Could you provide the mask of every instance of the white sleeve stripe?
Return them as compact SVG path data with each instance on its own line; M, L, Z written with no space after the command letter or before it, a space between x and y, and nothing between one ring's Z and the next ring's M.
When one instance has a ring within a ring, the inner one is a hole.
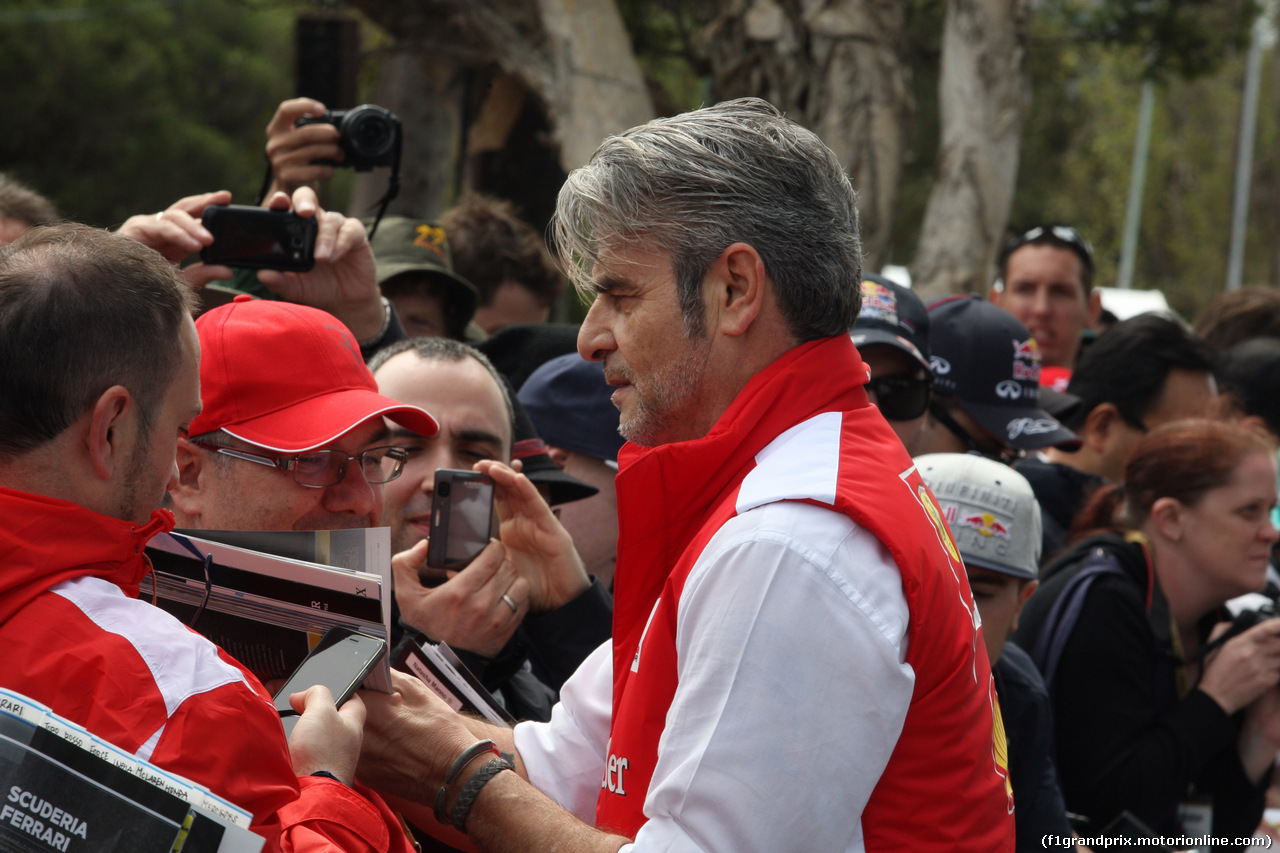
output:
M241 671L221 659L214 644L188 629L166 612L146 602L127 598L116 585L100 578L83 576L59 583L50 590L73 604L92 622L102 630L120 637L132 646L149 669L156 686L164 700L167 714L171 715L188 698L240 681L247 683ZM159 731L147 743L158 740Z

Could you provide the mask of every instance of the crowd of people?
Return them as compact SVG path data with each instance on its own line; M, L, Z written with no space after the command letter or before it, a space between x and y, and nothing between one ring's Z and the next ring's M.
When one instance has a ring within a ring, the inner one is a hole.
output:
M1280 437L1280 300L1259 288L1215 299L1192 329L1173 317L1147 313L1101 330L1091 245L1074 228L1048 223L1020 231L1003 247L992 292L924 302L907 286L863 269L854 191L831 149L762 100L741 99L654 121L608 139L562 187L551 226L555 258L509 203L472 196L438 218L386 217L370 239L364 222L320 207L315 188L343 157L333 124L296 122L325 108L299 98L282 104L266 131L273 183L262 205L317 220L314 269L249 271L189 261L213 240L200 215L230 193L198 193L108 231L63 221L39 193L0 177L0 501L7 522L0 534L0 682L125 749L246 808L269 850L693 851L1038 850L1048 837L1083 846L1122 834L1213 835L1227 849L1259 831L1280 743L1280 619L1235 618L1280 591L1273 565ZM509 729L458 713L413 675L393 671L391 693L363 690L339 707L323 685L291 697L300 719L287 739L267 687L231 655L139 596L150 536L172 530L313 530L389 526L393 548L393 649L420 635L448 643L517 724ZM475 469L494 481L498 531L467 567L432 578L423 569L439 470ZM581 328L546 321L566 279L592 302Z

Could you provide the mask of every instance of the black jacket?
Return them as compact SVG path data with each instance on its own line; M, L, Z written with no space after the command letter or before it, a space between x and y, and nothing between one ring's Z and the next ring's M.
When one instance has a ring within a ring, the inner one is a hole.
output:
M1066 465L1024 458L1014 468L1027 479L1041 508L1043 548L1041 558L1042 565L1051 561L1066 548L1073 521L1096 489L1108 482L1105 478L1078 470Z
M1082 541L1042 573L1042 584L1026 605L1013 638L1045 668L1036 644L1049 634L1050 612L1071 582L1091 565L1107 565L1088 588L1074 625L1064 625L1068 635L1053 678L1046 677L1053 701L1060 778L1067 809L1090 818L1087 834L1098 833L1126 809L1158 834L1178 835L1177 806L1192 793L1213 799L1215 837L1250 836L1259 824L1270 774L1257 787L1246 778L1237 753L1239 720L1194 686L1183 697L1178 695L1176 673L1180 660L1173 654L1169 608L1141 546L1112 533ZM1201 626L1206 637L1219 615L1210 613Z

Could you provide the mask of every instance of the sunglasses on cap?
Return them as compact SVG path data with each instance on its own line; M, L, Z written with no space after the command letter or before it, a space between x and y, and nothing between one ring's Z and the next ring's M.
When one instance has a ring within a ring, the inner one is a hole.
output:
M868 393L874 396L876 404L885 418L891 421L901 421L914 419L923 415L929 403L931 395L931 383L928 377L898 376L874 377L867 382L866 387Z
M1001 257L1001 267L1013 252L1025 245L1048 239L1065 245L1079 256L1085 267L1091 274L1094 268L1093 251L1091 244L1073 227L1060 225L1039 225L1027 230L1006 244Z

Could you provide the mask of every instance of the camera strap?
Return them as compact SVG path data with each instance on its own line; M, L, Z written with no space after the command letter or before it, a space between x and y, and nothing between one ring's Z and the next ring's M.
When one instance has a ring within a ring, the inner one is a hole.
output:
M403 134L397 134L395 138L391 168L386 191L380 200L373 204L379 209L369 230L368 236L371 241L391 201L397 197L400 189L400 171Z

